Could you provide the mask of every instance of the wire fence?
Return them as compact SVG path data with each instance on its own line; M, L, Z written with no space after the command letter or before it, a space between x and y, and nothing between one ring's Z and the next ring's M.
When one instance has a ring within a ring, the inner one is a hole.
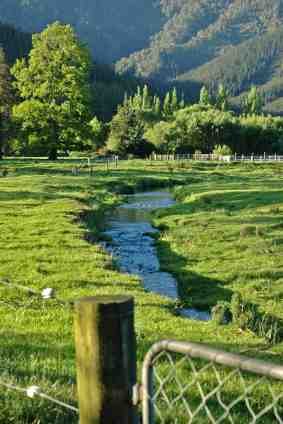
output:
M20 393L24 396L29 397L27 398L33 399L37 397L48 401L59 406L64 408L77 414L79 413L79 409L71 405L61 401L43 392L39 386L32 385L25 388L20 387L5 381L0 378L0 386L9 391L14 391Z
M15 314L15 320L16 318L16 313L22 309L23 310L33 306L33 299L42 302L42 305L51 304L55 304L65 309L72 310L74 303L71 301L60 299L57 295L55 289L48 287L41 290L35 290L35 289L24 285L13 283L7 279L0 279L0 289L10 290L25 293L31 301L20 302L17 300L8 298L4 300L0 299L0 305L12 309ZM55 397L48 394L37 385L29 385L26 387L22 387L11 382L12 377L14 381L14 376L8 372L7 361L6 362L6 367L5 374L0 375L0 389L9 392L18 393L24 397L31 399L41 399L49 402L54 405L72 413L78 414L80 409ZM40 375L37 375L38 379L42 378L46 370L40 369ZM36 379L36 377L32 372L32 380ZM26 371L28 367L26 363L25 367ZM34 361L35 355L32 355ZM34 365L32 367L33 370Z
M145 360L143 370L143 424L170 423L186 424L195 423L200 424L209 423L218 424L222 423L241 424L264 424L283 423L283 367L246 357L225 352L198 344L169 341L164 341L154 345Z
M93 320L87 321L89 307L85 309L87 313L79 328L83 330L81 335L87 339L86 349L79 354L78 366L82 368L77 387L102 387L100 378L107 376L107 392L101 397L109 400L104 406L109 409L109 401L125 410L125 394L132 396L127 404L129 409L142 401L141 416L142 424L259 424L283 424L283 366L278 365L219 350L200 344L171 341L161 341L154 345L146 355L143 366L141 386L135 384L135 380L132 375L133 371L129 365L130 381L134 384L131 395L127 377L124 386L118 396L116 376L117 368L113 367L113 352L120 352L122 362L136 366L135 348L130 344L136 341L125 330L131 324L134 335L133 318L129 319L130 313L122 308L118 319L109 307L108 298L102 297L101 303L106 302L108 308L100 308L106 316L116 324L111 325L107 336L100 334L101 341L90 344L89 336L90 332L86 330L86 325L94 325ZM94 412L92 391L82 391L83 397L79 397L80 408L61 400L59 394L52 396L40 387L48 387L47 392L54 392L55 387L49 383L43 383L38 374L32 374L31 381L36 381L36 384L29 385L14 383L21 381L20 377L14 378L13 372L0 375L0 389L9 392L18 393L26 399L44 400L60 408L60 413L81 414L83 408L88 414ZM53 289L44 289L40 291L4 280L0 282L5 287L22 290L45 301L52 299L58 300ZM101 351L99 343L103 343L103 366L109 366L105 372L97 373L87 361L91 358L98 358L98 351ZM92 304L93 297L82 300L81 306ZM76 337L76 347L85 346L81 337ZM113 345L115 339L114 332L121 335L114 350ZM68 421L57 420L51 422L73 422L73 418L68 415ZM83 315L77 311L76 319L83 320ZM110 355L111 360L105 361L105 354ZM102 416L102 421L85 421L106 423ZM113 388L111 384L112 380L111 375L113 372ZM117 403L117 399L121 399L121 404ZM113 300L116 312L117 305ZM110 422L125 422L124 420ZM70 302L63 302L64 306ZM84 399L89 396L88 402Z
M0 280L0 287L1 285L9 289L14 289L22 291L26 293L27 295L34 296L38 299L40 299L43 301L53 300L57 302L59 304L64 307L73 307L73 302L71 301L66 301L61 299L57 297L55 288L44 288L43 290L39 291L27 286L17 284L10 282L11 281L7 279L4 279ZM15 308L20 306L20 304L12 304L6 301L1 300L0 303L10 307Z

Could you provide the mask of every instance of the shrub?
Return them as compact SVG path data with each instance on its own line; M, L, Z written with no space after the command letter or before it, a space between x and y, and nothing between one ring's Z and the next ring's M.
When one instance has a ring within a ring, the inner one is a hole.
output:
M245 226L241 226L240 231L240 235L241 237L245 237L253 235L257 234L256 233L256 228L255 226L243 225Z
M7 168L3 168L1 173L2 175L2 177L4 177L8 176L8 169Z
M243 311L243 301L242 297L239 293L235 293L232 297L230 307L232 315L233 321L237 323Z
M232 151L230 147L226 145L215 145L214 149L213 150L213 154L219 157L224 156L228 156L232 155Z
M270 207L269 212L271 214L279 214L281 211L279 206L274 205Z
M261 226L256 226L256 236L259 237L263 236L264 234L264 228Z
M216 304L212 309L212 319L216 324L220 325L224 325L230 322L231 322L231 317L232 319L230 308L230 303L221 301Z
M245 301L239 293L235 293L232 297L230 307L234 323L236 324L243 330L249 329L259 336L265 338L267 342L273 344L279 342L282 338L283 332L282 328L282 324L277 318L267 314L262 315L257 306L252 304Z

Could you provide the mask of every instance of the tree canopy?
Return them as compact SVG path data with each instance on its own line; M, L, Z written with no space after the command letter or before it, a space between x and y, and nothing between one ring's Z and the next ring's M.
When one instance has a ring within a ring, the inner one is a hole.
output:
M21 102L13 108L13 116L21 128L23 137L29 136L25 146L31 145L47 152L50 158L56 158L58 150L78 149L84 144L85 136L89 128L87 124L90 119L90 87L89 82L91 66L91 61L89 52L79 41L71 26L56 22L41 33L33 36L32 47L29 57L18 60L12 69L15 80L14 84L20 98Z
M9 136L10 122L11 109L14 98L12 88L11 78L8 66L6 62L4 53L2 49L0 49L0 159L1 159L7 145L7 141Z

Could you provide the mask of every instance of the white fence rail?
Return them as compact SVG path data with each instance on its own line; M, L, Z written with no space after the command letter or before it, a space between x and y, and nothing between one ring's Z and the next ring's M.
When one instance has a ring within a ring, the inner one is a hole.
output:
M283 162L283 155L279 155L275 154L271 155L265 153L261 154L257 154L241 155L243 154L224 155L224 156L212 154L155 154L155 153L150 156L150 160L155 161L183 161L187 160L196 161L212 161L235 162Z

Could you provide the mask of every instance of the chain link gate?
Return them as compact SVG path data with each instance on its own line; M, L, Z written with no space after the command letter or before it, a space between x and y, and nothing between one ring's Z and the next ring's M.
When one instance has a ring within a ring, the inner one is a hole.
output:
M218 424L269 424L278 423L283 424L283 366L278 365L219 350L199 344L171 341L163 341L155 344L145 357L142 373L142 384L141 391L143 424L205 424L209 423Z

